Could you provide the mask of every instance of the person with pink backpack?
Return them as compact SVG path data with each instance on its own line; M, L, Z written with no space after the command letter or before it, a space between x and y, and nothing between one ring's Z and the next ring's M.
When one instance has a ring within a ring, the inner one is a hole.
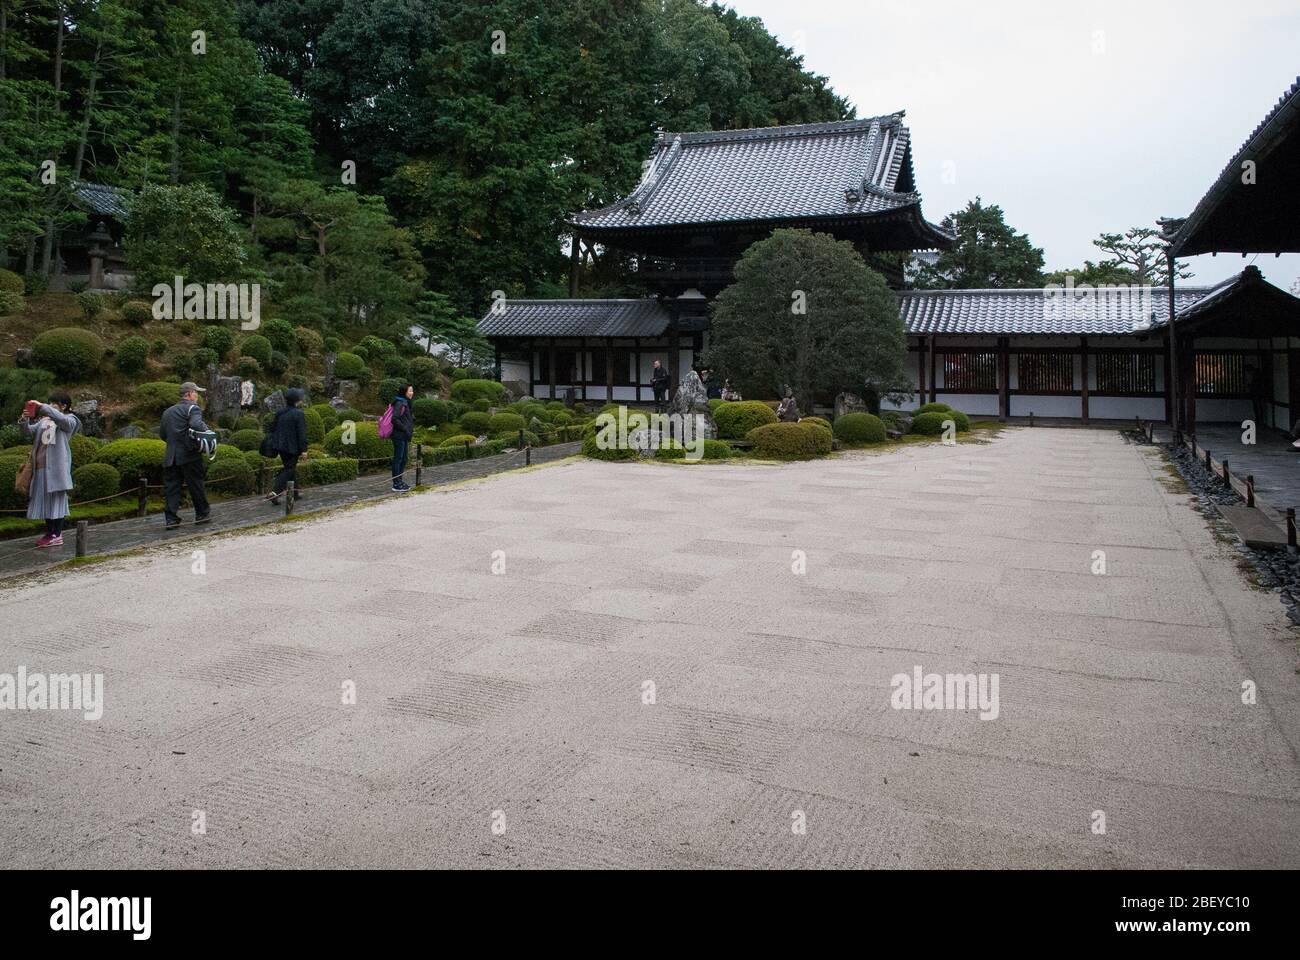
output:
M405 492L411 489L402 476L406 468L410 442L413 436L414 426L412 403L415 388L410 384L406 384L389 405L378 424L378 433L381 438L391 439L393 446L392 475L392 492Z

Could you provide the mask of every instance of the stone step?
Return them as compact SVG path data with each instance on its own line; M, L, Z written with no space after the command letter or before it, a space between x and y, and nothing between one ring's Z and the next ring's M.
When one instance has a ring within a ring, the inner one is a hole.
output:
M1241 505L1219 506L1220 514L1230 523L1246 545L1253 548L1282 548L1287 546L1286 532L1259 509Z

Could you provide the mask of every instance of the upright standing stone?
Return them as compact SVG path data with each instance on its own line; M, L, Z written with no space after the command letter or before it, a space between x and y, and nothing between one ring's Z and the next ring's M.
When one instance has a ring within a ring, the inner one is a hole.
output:
M836 396L834 403L834 418L838 419L848 413L869 412L866 404L860 396L847 392L843 392Z
M705 439L716 439L718 435L717 427L708 404L707 391L698 373L692 369L683 378L672 400L672 412L683 417L697 416L701 419L696 421L704 431L703 435Z
M76 415L81 424L81 432L87 437L100 437L102 430L102 417L99 407L99 401L95 399L87 399L74 405L72 412Z

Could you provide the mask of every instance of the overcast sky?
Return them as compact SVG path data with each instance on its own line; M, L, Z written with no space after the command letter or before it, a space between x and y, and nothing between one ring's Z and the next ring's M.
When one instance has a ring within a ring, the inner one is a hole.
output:
M934 222L978 195L1003 207L1008 222L1044 249L1047 269L1074 267L1102 255L1090 242L1100 233L1154 224L1158 216L1187 216L1265 114L1300 75L1300 0L1094 0L1086 5L1037 0L729 0L741 14L759 17L782 42L805 55L807 68L828 77L835 91L853 101L860 117L906 109L924 212ZM1218 282L1253 261L1273 283L1288 289L1300 274L1300 255L1248 257L1222 254L1192 258L1193 283ZM1300 171L1286 172L1300 190Z

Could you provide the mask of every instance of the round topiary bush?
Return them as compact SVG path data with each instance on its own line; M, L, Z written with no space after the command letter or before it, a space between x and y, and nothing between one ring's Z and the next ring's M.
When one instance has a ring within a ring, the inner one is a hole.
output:
M241 357L236 364L236 372L239 377L246 380L255 380L260 378L262 373L262 366L257 359L250 357Z
M20 427L15 424L5 424L0 427L0 449L10 448L20 446L26 447L30 445L29 441L24 435Z
M714 416L718 429L719 437L723 439L744 439L754 428L776 423L778 419L773 409L761 401L740 401L722 404L715 409Z
M726 441L706 439L704 442L703 457L704 460L716 460L729 459L737 453Z
M87 290L85 290L76 294L74 299L81 309L86 320L91 321L95 320L104 309L104 299L100 294Z
M472 444L477 442L477 437L470 434L456 434L447 438L440 443L440 446L464 445L467 441Z
M250 357L256 360L262 368L268 368L272 362L273 347L267 338L256 333L245 338L240 344L240 356L245 357Z
M832 449L832 437L826 430L814 424L792 423L773 423L752 429L745 437L753 444L753 455L761 459L786 460L797 460L810 459L828 455Z
M143 337L131 336L120 342L117 347L114 362L116 367L120 372L128 374L137 374L146 368L150 345Z
M337 378L349 380L359 378L367 368L365 361L355 353L345 352L340 352L336 356L334 373Z
M139 476L143 474L151 485L162 484L163 462L166 445L163 440L148 438L114 440L97 450L94 463L107 463L116 468L121 476L121 490L131 490L136 488Z
M261 430L261 423L256 415L246 414L239 416L235 423L235 429L240 430Z
M409 364L408 375L411 382L419 389L430 389L437 386L438 380L439 367L436 360L431 357L421 356L412 359Z
M327 431L337 425L339 419L337 411L327 403L321 404L313 404L307 409L317 414L321 421L324 429Z
M257 429L241 429L232 433L226 442L231 446L241 451L259 450L262 438L262 431Z
M306 356L322 353L324 349L324 339L318 331L299 324L294 331L295 338L299 352Z
M435 426L451 421L451 410L445 402L431 398L416 398L412 404L412 410L415 423L421 426Z
M581 450L584 455L591 458L608 461L627 461L637 459L636 450L619 448L602 449L598 446L597 437L593 435L586 438L583 442Z
M510 432L516 433L526 428L526 420L516 413L502 412L490 416L488 427L488 432L495 435Z
M30 458L30 446L8 448L0 452L0 509L17 510L26 506L26 498L19 496L15 490L16 475L22 464Z
M955 421L957 432L968 432L971 428L969 417L964 412L956 410L950 410L948 416Z
M0 291L3 291L21 295L25 292L25 285L21 276L7 269L0 268Z
M273 350L290 354L297 348L297 337L293 326L285 320L278 318L274 318L261 323L260 334L267 339Z
M468 404L478 399L485 399L493 403L501 400L504 395L504 385L495 381L479 379L460 379L452 383L451 390L451 398Z
M943 425L945 421L954 419L951 410L946 411L930 411L914 416L911 423L910 432L915 434L927 436L939 436L943 431Z
M471 408L476 411L481 412L487 412L493 407L492 402L485 398L479 398L471 402Z
M148 323L153 317L152 310L149 304L139 301L129 301L121 308L121 315L122 319L133 326L140 327Z
M861 444L872 444L884 442L887 438L885 425L881 419L869 413L849 413L840 417L835 421L833 429L835 437L846 443ZM799 422L811 422L807 417Z
M406 380L399 378L386 378L380 381L376 394L380 402L386 404L390 404L406 385Z
M326 433L323 443L324 448L333 456L358 459L362 470L374 469L381 460L391 460L393 453L393 444L391 440L378 437L377 423L353 421L355 433L354 443L344 443L345 425L341 423Z
M103 357L106 348L101 338L89 330L67 327L48 330L38 336L32 344L32 359L35 366L48 370L64 381L81 381L94 373Z
M75 503L80 503L112 497L118 494L121 488L121 476L118 470L108 463L88 463L73 470L72 478L74 489L70 499Z
M133 396L132 412L135 417L151 421L159 418L164 410L179 401L179 382L162 381L141 384L136 387Z
M707 401L710 411L715 414L718 408L726 402L718 398L712 398Z
M253 492L255 485L255 474L253 469L242 456L226 456L217 458L208 465L206 483L209 491L225 495L236 496L249 494Z
M303 411L307 438L309 444L318 444L323 441L326 431L322 417L314 410L309 408Z
M297 478L299 483L310 486L316 486L355 480L359 474L359 466L357 460L348 458L315 458L301 461L297 468Z
M201 341L204 348L211 350L215 353L219 361L224 360L229 354L234 345L234 334L229 328L222 326L206 326L203 331Z
M18 314L24 310L25 306L25 301L22 295L5 290L0 290L0 316L6 316Z
M93 439L78 433L69 437L69 445L72 461L72 466L74 470L83 465L89 464L95 460L101 445Z
M460 416L459 422L464 431L478 435L488 434L492 417L485 412L471 411Z
M806 416L808 417L803 417L797 422L810 423L815 424L833 432L832 424L827 420L823 418L815 416Z
M932 412L945 412L953 410L949 405L937 402L931 402L920 406L913 411L913 415L917 415Z

